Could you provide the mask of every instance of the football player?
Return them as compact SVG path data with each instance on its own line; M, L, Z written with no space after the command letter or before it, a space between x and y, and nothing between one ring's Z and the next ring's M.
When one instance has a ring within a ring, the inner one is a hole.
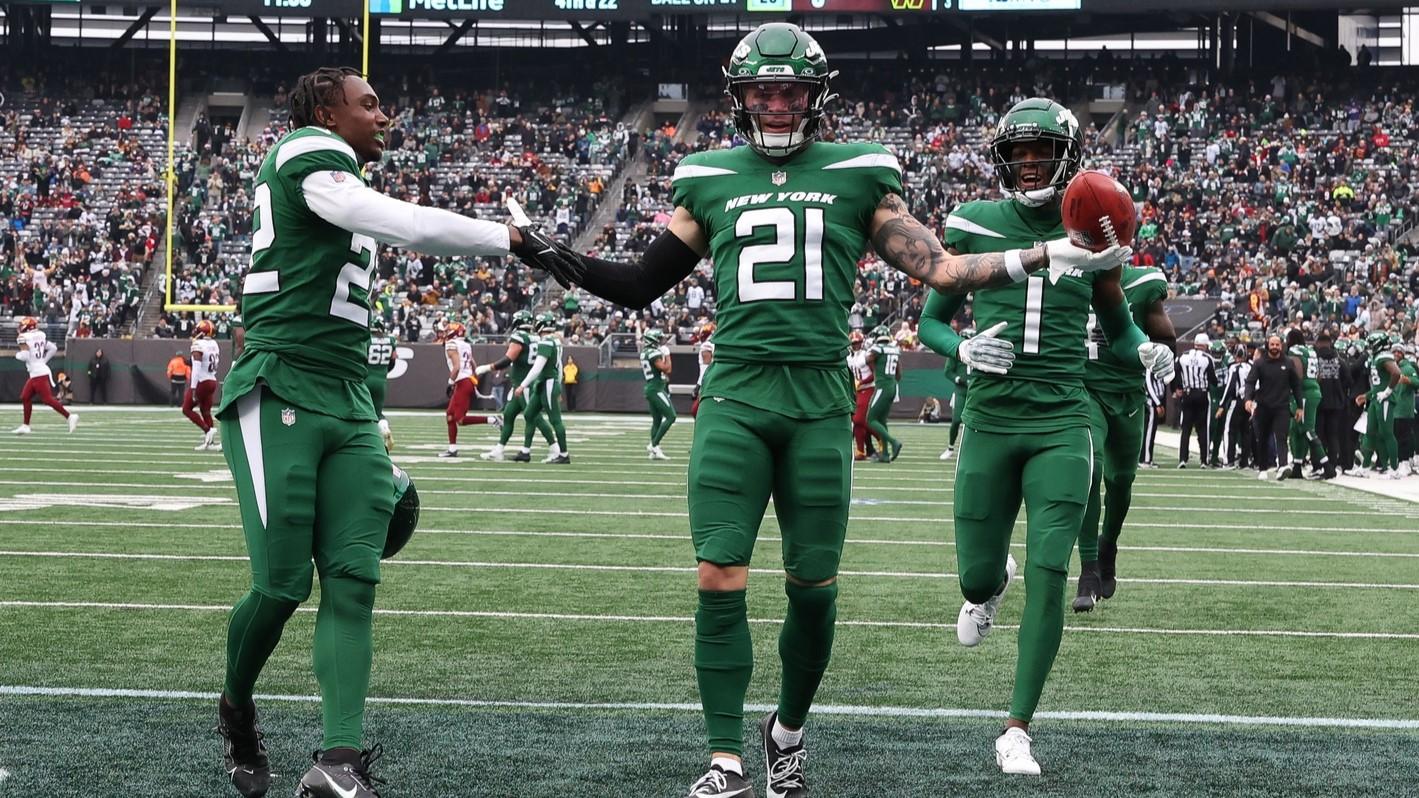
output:
M216 432L211 411L217 385L217 372L220 360L220 349L213 337L216 328L211 321L205 319L197 323L191 345L191 379L185 391L182 407L183 414L203 431L203 441L195 447L196 451L213 450L220 451L221 445L214 442Z
M1363 468L1369 472L1372 452L1377 457L1373 475L1379 478L1397 479L1402 476L1398 470L1398 450L1395 432L1395 417L1393 396L1403 376L1395 358L1393 346L1387 333L1379 331L1370 334L1366 339L1366 347L1372 356L1370 364L1370 390L1356 398L1356 404L1367 408L1366 439Z
M1148 411L1145 389L1146 374L1136 357L1128 361L1117 356L1091 313L1084 379L1089 401L1090 432L1096 453L1087 503L1079 536L1079 555L1081 571L1072 607L1075 612L1091 611L1099 598L1111 598L1116 590L1117 543L1131 503L1132 488L1138 469ZM1160 269L1124 266L1120 282L1133 323L1153 341L1174 352L1176 334L1163 306L1168 293L1167 279ZM1099 527L1102 506L1103 535L1101 539Z
M1220 338L1211 342L1208 353L1213 360L1217 383L1209 388L1209 427L1210 457L1202 461L1214 468L1219 468L1223 465L1220 456L1224 431L1222 416L1219 412L1222 408L1222 398L1225 387L1227 373L1231 363L1231 358L1225 341Z
M562 360L563 346L560 336L561 323L554 314L544 312L535 317L534 328L537 338L532 353L532 362L527 374L514 389L514 398L526 396L527 405L527 422L524 429L524 444L513 460L520 462L529 462L534 431L546 416L556 437L543 463L570 464L565 427L561 416L560 401L562 393Z
M1008 546L1022 501L1027 507L1026 601L1019 633L1016 675L1006 728L995 742L996 762L1005 773L1040 773L1027 731L1059 646L1063 625L1064 590L1072 551L1079 534L1089 494L1095 446L1090 433L1090 401L1084 385L1088 315L1092 305L1108 340L1123 362L1172 365L1165 347L1150 343L1129 317L1117 267L1101 272L1050 269L1050 273L974 292L975 337L965 341L949 324L966 299L965 291L935 290L929 296L919 328L922 341L939 353L956 357L976 371L962 416L965 426L956 456L954 526L963 603L957 622L957 637L964 646L977 646L990 631L1002 597L1017 568ZM1042 97L1017 102L1001 119L988 151L1007 199L960 204L946 219L946 244L953 254L1011 251L1064 236L1059 203L1068 182L1078 170L1083 151L1079 125L1069 109Z
M1419 472L1416 468L1415 431L1415 386L1419 384L1419 368L1416 368L1413 345L1394 344L1393 350L1401 373L1401 378L1395 389L1395 426L1397 442L1397 453L1400 463L1399 470L1406 475Z
M665 335L661 330L651 329L644 333L641 340L640 363L645 380L644 393L652 418L649 443L646 448L651 460L669 460L668 456L660 449L660 442L676 420L676 413L671 402L667 386L672 367L669 349L665 344Z
M313 766L297 781L296 794L305 798L374 798L370 765L377 753L362 750L364 709L372 657L372 613L396 490L365 379L370 335L369 283L379 241L439 256L507 255L510 249L545 246L546 241L529 241L515 228L395 200L370 189L361 174L362 164L380 159L389 122L372 87L352 68L323 68L300 77L290 95L292 130L269 149L255 177L251 261L243 280L242 307L246 345L229 372L218 415L225 457L234 478L251 570L251 587L231 611L226 642L226 669L217 730L223 739L225 771L241 795L264 795L270 787L270 769L252 697L256 681L294 611L310 597L313 575L320 577L320 607L315 620L313 662L322 697L323 743Z
M395 367L398 361L397 352L397 338L388 333L385 321L378 313L371 313L371 338L366 358L367 368L365 383L370 392L372 401L378 420L378 427L387 452L391 452L394 441L389 423L384 414L384 406L387 393L388 375Z
M21 400L23 407L23 420L20 426L11 431L15 434L30 434L33 399L37 395L42 402L67 419L69 432L73 433L78 423L78 414L69 412L54 396L52 391L53 379L52 372L48 364L57 351L57 346L50 342L34 317L25 317L17 324L18 348L15 358L26 364L27 380L21 392Z
M845 360L857 259L870 241L885 263L949 294L1025 280L1034 271L1113 268L1129 253L1124 247L1091 254L1061 239L1048 245L963 256L951 256L905 206L898 160L879 144L818 141L833 72L817 41L793 24L776 22L760 25L736 46L725 70L733 120L747 146L689 154L672 174L673 215L667 229L632 263L606 262L557 245L521 256L529 264L618 304L642 309L686 277L707 254L713 263L717 302L716 364L707 374L689 462L688 506L698 574L694 659L709 744L710 767L691 787L691 796L752 796L742 765L744 701L754 663L745 593L753 545L771 494L781 527L788 611L780 633L781 672L778 706L759 723L771 798L806 795L804 723L831 654L838 592L836 581L850 505L852 382Z
M715 344L712 337L715 329L715 324L708 321L700 331L700 341L697 358L698 362L698 375L693 394L693 399L690 411L692 418L697 415L700 401L700 395L705 375L713 361Z
M503 370L511 367L510 382L515 386L523 382L531 366L535 339L532 332L534 319L531 311L519 310L512 315L511 323L513 328L504 357L494 363L479 365L475 371L475 376L480 378L492 370ZM526 414L527 396L515 395L504 404L502 419L502 430L499 443L479 456L486 460L503 461L504 449L513 434L517 418ZM553 430L545 417L541 417L534 424L550 447L555 441Z
M874 454L869 431L867 418L875 388L875 371L868 362L868 352L864 349L865 337L860 330L852 330L849 336L849 353L847 357L847 363L855 385L855 406L852 419L854 442L854 461L865 461Z
M948 437L948 446L938 458L942 460L949 460L953 455L961 425L961 416L968 394L968 380L971 370L956 357L945 357L945 376L952 381L954 387L951 398L951 407L952 413ZM974 335L974 329L963 329L961 335L963 340L968 339Z
M888 419L891 408L898 398L898 375L900 352L889 329L880 325L872 330L873 344L866 355L867 367L872 369L874 376L874 389L868 412L868 425L879 444L878 462L889 463L897 459L903 444L892 436L888 429Z
M1311 457L1312 470L1310 476L1316 478L1332 468L1328 455L1316 431L1316 424L1321 402L1321 388L1318 376L1318 362L1314 347L1307 343L1305 334L1300 328L1293 328L1286 333L1287 351L1293 366L1302 377L1303 413L1301 422L1291 425L1289 446L1296 456L1292 466L1292 478L1301 478L1303 462L1308 451Z
M457 435L459 426L490 424L500 426L503 420L499 415L468 414L478 382L474 374L475 366L471 345L466 339L466 328L462 323L452 322L444 327L444 348L447 365L449 369L448 402L446 409L446 424L448 439L448 448L437 456L444 458L458 457Z

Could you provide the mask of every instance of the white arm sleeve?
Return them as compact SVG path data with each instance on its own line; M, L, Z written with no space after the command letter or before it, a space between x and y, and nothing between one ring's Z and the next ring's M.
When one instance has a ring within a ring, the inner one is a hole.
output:
M538 355L533 362L531 369L526 377L520 385L525 390L536 381L548 361L545 356Z
M323 170L311 174L302 181L302 191L308 207L321 218L342 229L368 236L384 243L436 256L479 255L509 255L509 230L504 224L468 218L445 210L421 206L388 197L368 187L352 174L336 181L334 172Z

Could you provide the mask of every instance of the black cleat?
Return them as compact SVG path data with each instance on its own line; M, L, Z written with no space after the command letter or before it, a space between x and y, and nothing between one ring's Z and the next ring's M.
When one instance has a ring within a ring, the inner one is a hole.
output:
M562 454L557 457L551 461L554 464L571 464L571 459L568 454Z
M1109 599L1114 595L1117 586L1116 573L1116 561L1118 550L1117 543L1100 539L1098 546L1099 558L1097 562L1099 583L1098 588L1098 597L1104 599Z
M1093 611L1101 593L1100 582L1100 563L1096 561L1082 564L1081 572L1078 582L1077 594L1072 604L1073 609L1076 613Z
M458 451L450 449L439 453L437 456L440 458L455 458L459 456Z
M215 730L223 739L223 764L228 777L239 793L247 798L259 798L266 795L270 786L271 776L268 758L262 741L264 734L257 723L257 715L254 703L243 711L229 706L224 698L219 698L219 720Z
M716 766L709 769L706 774L693 784L686 798L756 798L756 794L751 783L740 774L725 771Z
M780 748L771 735L777 715L775 710L760 721L760 730L763 742L767 774L766 785L768 798L806 798L808 794L804 773L804 766L807 756L802 739L798 745L788 748Z
M524 451L519 451L515 456L510 459L515 462L531 462L531 457L530 452Z
M891 456L889 462L893 462L899 458L903 445L901 442L894 442L891 446Z
M369 769L373 762L382 757L382 747L377 744L371 749L360 751L357 762L331 761L318 750L313 756L315 763L300 780L295 793L295 798L380 798L380 794L373 785L384 781L371 775Z

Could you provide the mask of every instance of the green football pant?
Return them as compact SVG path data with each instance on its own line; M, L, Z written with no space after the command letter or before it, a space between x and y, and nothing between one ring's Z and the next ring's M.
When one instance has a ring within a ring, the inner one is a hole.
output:
M1377 458L1376 468L1381 470L1398 468L1398 449L1395 428L1393 400L1378 401L1371 399L1368 404L1367 413L1367 441L1370 451L1365 451L1364 466L1369 468L1371 451Z
M1306 387L1303 396L1304 415L1301 423L1293 423L1290 429L1290 447L1294 459L1298 464L1305 459L1305 453L1309 451L1313 465L1319 467L1327 458L1327 454L1316 432L1317 417L1321 402L1321 393L1318 385L1313 387ZM1292 407L1290 411L1294 414L1296 408Z
M899 441L890 435L888 427L888 420L891 409L896 400L897 390L896 385L888 384L876 388L869 405L868 416L868 427L872 434L878 439L882 446L881 457L890 457Z
M527 420L524 431L524 448L530 449L533 441L534 430L549 425L554 434L556 443L562 453L568 452L565 426L562 419L560 404L562 389L560 380L550 379L529 386L526 412ZM544 437L550 442L553 438L544 432Z
M240 398L221 418L224 455L235 482L252 579L250 591L234 606L228 627L225 691L236 705L249 700L258 675L279 640L286 618L311 595L312 574L318 571L322 588L314 638L314 667L321 690L325 748L361 747L364 709L372 658L372 614L376 584L380 581L380 559L393 510L393 475L375 422L350 422L291 406L263 386Z
M371 378L364 381L369 390L376 414L380 418L384 418L384 407L387 391L387 378L381 378L377 379Z
M962 593L968 602L981 603L995 595L1002 586L1013 526L1023 500L1027 515L1025 604L1018 637L1018 657L1009 717L1028 722L1034 713L1060 644L1064 620L1063 607L1069 562L1083 519L1092 473L1092 442L1088 426L1047 433L990 433L967 427L959 447L955 483L955 536Z
M663 390L648 390L645 395L652 417L652 424L650 432L650 442L652 446L658 446L670 428L675 423L677 416L668 393Z
M513 434L517 418L521 416L526 420L528 400L526 395L512 397L505 405L503 411L503 423L499 445L506 446ZM530 421L541 434L548 445L554 441L554 433L552 427L545 417L540 417L535 421Z
M1218 417L1217 411L1221 406L1221 391L1216 391L1209 394L1209 426L1210 458L1203 462L1208 463L1220 463L1220 455L1226 421L1224 417Z
M786 587L790 606L780 638L781 678L779 713L785 725L802 725L831 655L837 583L820 584L836 578L846 533L851 482L852 440L849 413L811 420L796 419L720 397L705 397L695 421L688 477L689 518L697 562L747 566L771 495L780 530L782 557L786 573L793 579ZM742 754L744 701L753 667L753 656L743 592L699 591L694 659L710 751Z
M1089 391L1091 420L1090 429L1094 452L1090 491L1079 536L1079 552L1081 564L1098 560L1099 521L1102 506L1104 540L1116 543L1131 504L1132 487L1136 477L1143 436L1145 415L1148 411L1145 397L1138 394L1105 393ZM1106 490L1101 497L1101 485Z

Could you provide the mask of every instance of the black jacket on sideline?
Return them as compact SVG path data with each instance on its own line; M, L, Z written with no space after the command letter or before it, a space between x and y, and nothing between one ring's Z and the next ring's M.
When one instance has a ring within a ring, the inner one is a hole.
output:
M1317 364L1317 380L1320 386L1322 395L1320 409L1337 410L1345 406L1349 396L1348 375L1345 365L1332 346L1316 346L1315 353Z
M1252 364L1252 369L1246 392L1247 400L1254 401L1260 406L1286 410L1290 398L1294 398L1298 405L1302 405L1304 400L1301 388L1301 378L1284 352L1279 358L1272 360L1264 352Z

